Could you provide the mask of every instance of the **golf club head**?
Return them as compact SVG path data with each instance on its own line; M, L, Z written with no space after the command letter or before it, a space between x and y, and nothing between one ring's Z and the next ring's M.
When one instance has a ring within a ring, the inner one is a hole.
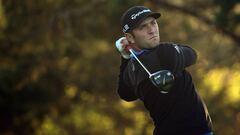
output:
M166 70L161 70L159 71L158 71L150 75L149 77L152 83L161 90L161 93L168 93L171 87L173 82L174 82L174 77L172 73L170 71Z

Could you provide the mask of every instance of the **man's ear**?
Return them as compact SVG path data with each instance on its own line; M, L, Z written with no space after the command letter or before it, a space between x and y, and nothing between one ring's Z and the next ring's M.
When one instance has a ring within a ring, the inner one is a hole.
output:
M134 36L130 33L125 33L125 36L129 43L133 43L131 44L135 43L135 41Z

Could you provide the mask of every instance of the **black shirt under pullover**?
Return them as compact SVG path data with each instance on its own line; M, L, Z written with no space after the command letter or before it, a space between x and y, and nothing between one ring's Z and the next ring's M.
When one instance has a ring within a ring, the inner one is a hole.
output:
M120 68L119 82L118 91L119 96L124 100L128 101L132 101L138 99L143 100L144 105L149 112L155 124L154 135L201 135L212 131L212 125L211 120L206 107L204 103L198 94L196 90L192 81L191 75L184 69L187 67L192 65L196 62L197 56L195 51L191 48L187 46L179 45L171 43L161 43L157 47L148 50L137 56L150 72L153 73L160 70L170 70L174 74L175 78L173 85L170 89L169 93L165 94L161 93L159 89L153 85L149 79L148 75L144 69L140 65L137 61L133 59L127 60L122 58L122 62Z

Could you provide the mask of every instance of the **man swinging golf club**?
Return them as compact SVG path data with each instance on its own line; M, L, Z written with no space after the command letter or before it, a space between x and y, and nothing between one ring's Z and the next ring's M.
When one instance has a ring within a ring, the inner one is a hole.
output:
M190 73L184 69L194 64L197 58L196 52L191 48L187 46L173 43L160 43L160 39L158 25L156 19L160 17L160 13L153 12L148 8L141 6L134 6L127 10L122 16L121 20L124 36L116 41L116 47L121 55L121 62L119 79L118 92L119 96L124 100L129 101L133 101L139 98L144 104L154 122L155 127L153 135L212 135L212 125L210 117L205 104L196 91Z

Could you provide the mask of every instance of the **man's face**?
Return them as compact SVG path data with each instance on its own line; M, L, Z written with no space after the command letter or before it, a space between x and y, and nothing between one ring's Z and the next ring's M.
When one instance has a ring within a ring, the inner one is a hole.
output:
M139 24L136 28L132 30L132 36L133 34L132 41L132 42L137 44L138 47L142 49L145 48L153 48L160 44L160 39L158 25L156 19L152 17L149 17L147 18Z

